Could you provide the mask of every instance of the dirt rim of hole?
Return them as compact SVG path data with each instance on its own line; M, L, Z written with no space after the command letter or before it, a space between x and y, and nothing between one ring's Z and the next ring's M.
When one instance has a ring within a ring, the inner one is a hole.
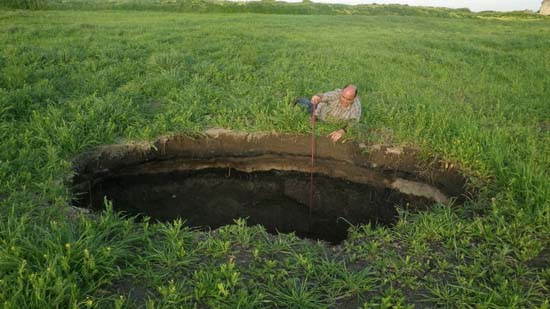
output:
M125 181L134 177L146 177L154 179L156 175L169 175L202 171L226 171L250 175L263 175L268 172L309 174L311 162L311 137L307 135L272 133L252 133L238 132L222 129L211 129L196 137L177 135L162 137L152 143L144 143L109 145L102 146L78 156L73 163L75 174L72 185L72 191L76 194L89 191L98 184L114 179L121 179ZM368 145L355 142L336 143L325 137L317 137L315 153L315 173L317 179L330 178L343 182L369 186L378 192L390 190L413 201L421 200L425 202L406 205L414 210L424 210L434 203L453 204L458 205L472 197L472 190L468 190L467 181L456 166L436 159L429 161L419 161L419 150L411 147L399 147L387 145ZM303 189L299 198L296 193L290 195L302 204L308 204ZM76 202L82 207L87 202ZM268 177L273 184L273 177ZM304 187L304 179L300 185Z

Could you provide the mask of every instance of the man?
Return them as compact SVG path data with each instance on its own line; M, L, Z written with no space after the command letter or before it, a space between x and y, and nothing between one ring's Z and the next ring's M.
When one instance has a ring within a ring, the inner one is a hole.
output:
M298 100L297 103L308 108L310 113L314 105L316 104L315 117L322 121L341 123L343 124L342 128L332 132L329 135L334 142L338 141L346 132L346 130L350 124L359 121L361 114L361 104L358 96L357 95L357 87L353 85L347 85L342 89L338 89L326 93L314 95L311 99L311 101L304 98Z

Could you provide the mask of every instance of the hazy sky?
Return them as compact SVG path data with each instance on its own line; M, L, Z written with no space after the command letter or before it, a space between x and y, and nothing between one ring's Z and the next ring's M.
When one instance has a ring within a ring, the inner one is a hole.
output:
M468 8L473 11L493 10L494 11L506 11L523 10L527 9L535 11L539 11L542 0L377 0L373 1L369 0L311 0L315 2L332 3L359 4L366 4L370 3L387 4L395 3L422 6L430 6L456 8ZM297 0L285 0L288 2L297 2Z

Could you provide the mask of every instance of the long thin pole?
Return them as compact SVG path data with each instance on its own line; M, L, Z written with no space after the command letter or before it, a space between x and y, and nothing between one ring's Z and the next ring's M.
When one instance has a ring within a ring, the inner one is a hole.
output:
M313 179L314 175L314 167L315 145L315 116L316 104L313 104L312 110L311 121L312 128L311 143L311 157L310 180L310 194L309 213L309 217L308 219L309 223L308 225L310 230L311 226L311 217L314 200L314 183Z

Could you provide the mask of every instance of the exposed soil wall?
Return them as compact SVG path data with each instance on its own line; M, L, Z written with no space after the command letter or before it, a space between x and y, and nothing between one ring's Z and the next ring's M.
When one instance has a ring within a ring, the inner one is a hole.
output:
M75 185L86 189L89 181L96 182L110 175L157 173L161 171L190 170L209 168L231 168L244 172L273 170L310 172L310 136L301 135L266 133L243 133L224 130L208 130L203 137L196 138L184 136L162 137L152 144L132 144L104 146L80 156L75 162ZM452 198L464 199L466 181L456 168L437 161L427 164L417 158L418 150L411 148L402 148L383 145L365 145L352 142L346 143L335 143L325 137L318 137L316 144L316 157L315 161L316 173L382 188L391 188L403 193L431 199L437 202L446 203Z
M434 161L429 164L417 159L417 150L379 145L363 145L355 143L335 143L324 137L318 137L316 148L313 209L309 206L310 186L310 136L268 133L243 133L224 130L210 130L200 137L177 136L163 137L152 144L107 145L82 155L75 162L74 190L78 206L102 208L104 196L112 200L115 208L135 214L145 214L160 220L183 218L192 226L214 228L230 223L237 217L248 217L251 224L263 224L268 231L295 232L299 235L336 242L345 238L349 224L371 223L376 224L391 224L396 216L396 205L413 209L425 209L435 202L448 203L452 200L462 201L465 197L465 181L456 168Z

